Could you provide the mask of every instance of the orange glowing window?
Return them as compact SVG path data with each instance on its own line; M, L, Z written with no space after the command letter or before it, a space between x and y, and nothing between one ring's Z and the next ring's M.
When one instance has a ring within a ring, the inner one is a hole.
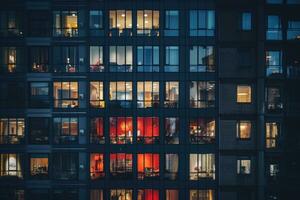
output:
M159 143L159 118L157 117L138 117L137 120L137 139L139 143L149 144L158 143Z
M110 175L113 177L124 178L128 178L132 177L133 169L132 165L133 161L133 157L132 154L118 153L112 153L114 154L110 154Z
M137 199L140 200L159 200L159 190L155 189L139 189L138 191L138 195Z
M104 177L104 158L103 154L96 153L92 153L90 156L90 178L93 180L98 179L102 177Z
M110 117L110 140L112 144L127 144L132 143L133 134L133 130L132 117Z
M144 154L138 154L138 177L139 179L150 178L158 177L159 175L159 154L146 153Z

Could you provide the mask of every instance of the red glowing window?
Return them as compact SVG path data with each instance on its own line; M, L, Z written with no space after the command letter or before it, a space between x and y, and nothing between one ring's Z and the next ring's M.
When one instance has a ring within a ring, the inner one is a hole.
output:
M139 189L138 192L138 198L136 199L141 200L159 200L159 190L153 189Z
M159 143L159 118L157 117L138 117L137 120L137 139L138 143L148 144Z
M90 178L93 180L98 179L102 177L104 177L104 159L103 154L96 153L92 153L90 156Z
M141 179L148 178L152 178L159 177L159 154L156 154L146 153L144 154L138 154L138 178Z
M110 174L112 177L121 178L128 178L132 177L133 171L132 165L133 161L133 157L132 154L118 153L113 153L115 154L110 154Z
M103 144L105 140L104 135L103 119L102 117L98 117L96 118L92 118L90 122L90 142L94 144Z
M110 117L110 140L112 144L128 144L132 143L133 135L133 130L132 117Z

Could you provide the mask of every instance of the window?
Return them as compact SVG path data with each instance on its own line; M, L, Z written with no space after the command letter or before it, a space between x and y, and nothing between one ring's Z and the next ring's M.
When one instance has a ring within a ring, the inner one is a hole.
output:
M212 46L192 46L190 49L190 59L189 57L190 65L190 72L214 72L215 70L215 64L214 51L214 47Z
M254 57L254 49L252 48L240 48L237 50L238 56L238 64L240 69L248 69L254 66L254 64L253 60L255 60Z
M74 108L78 107L79 102L78 101L78 82L54 82L53 91L54 89L54 95L53 93L54 99L54 107L57 108Z
M0 144L19 144L24 143L25 127L25 125L24 118L0 118Z
M190 154L190 180L212 179L215 179L215 155L213 154Z
M69 199L78 200L78 189L54 189L52 195L52 199L58 200L62 200Z
M109 51L110 49L110 58L109 62L110 66L110 72L132 72L132 67L133 63L132 61L133 59L132 46L110 46Z
M90 107L95 108L104 108L105 106L105 104L103 92L103 82L97 81L98 82L95 81L91 82L90 83Z
M50 125L49 118L39 117L32 117L34 118L29 118L29 138L30 144L48 144L49 138L49 133Z
M282 52L280 51L266 51L266 76L270 76L278 74L282 74L283 73L282 68Z
M288 78L299 78L300 76L300 56L298 52L300 51L299 47L298 49L292 48L288 48L290 49L286 50L286 62L287 74Z
M132 117L111 117L109 118L110 134L110 142L113 144L131 144L133 139L133 130Z
M159 46L138 46L137 49L137 71L140 72L159 72Z
M103 58L103 47L101 46L90 46L90 72L102 72L104 71Z
M51 25L50 27L51 21L51 16L49 10L31 10L29 14L28 12L29 17L28 21L30 21L30 23L28 23L28 29L27 29L29 37L49 37L51 33Z
M190 196L189 200L215 200L214 195L214 190L208 189L210 190L190 190Z
M110 192L110 198L109 200L125 199L126 200L133 200L133 193L131 189L111 189Z
M200 81L193 81L191 82L190 83L190 107L193 108L205 108L214 107L215 105L215 83L211 81L210 82Z
M283 2L283 0L266 0L268 4L282 4Z
M56 73L70 73L79 72L79 63L82 63L83 59L84 58L80 58L79 60L79 48L76 46L57 46L53 47L53 71ZM78 61L81 60L80 62Z
M272 112L281 112L283 108L282 97L281 91L280 87L274 86L268 86L266 89L266 94L265 99L267 111Z
M90 178L93 180L99 179L104 177L105 174L104 169L104 155L100 153L91 153L90 156Z
M179 159L178 154L165 154L165 169L164 176L165 174L165 179L172 180L176 180L178 175L179 161Z
M288 22L287 37L288 40L299 40L300 38L300 21L293 21L289 20ZM300 1L299 2L300 4Z
M124 179L128 178L132 178L133 174L133 158L132 154L118 153L111 153L110 156L110 173L111 177L118 178L124 178Z
M52 164L53 168L52 169L53 174L53 178L57 180L73 180L77 179L78 174L78 154L76 153L58 152L56 152L52 154L53 156L53 160Z
M214 36L215 26L215 11L211 10L191 10L190 13L190 36Z
M126 108L130 108L132 103L132 82L119 81L117 82L110 82L110 91L109 95L110 101L111 106L116 107Z
M165 107L176 108L179 106L179 82L177 81L168 81L170 82L165 82L165 99L164 103Z
M177 46L167 46L165 50L166 50L165 55L165 66L164 71L167 72L178 72L179 70L179 47Z
M109 25L110 31L110 36L131 36L132 34L132 11L126 10L110 10L109 13L109 21L110 27Z
M41 199L46 200L50 200L51 195L50 197L49 193L50 195L50 191L47 189L29 189L31 190L27 190L26 197L29 196L31 196L29 197L33 200L37 200Z
M179 118L177 117L166 117L164 121L165 127L165 136L164 134L165 139L165 143L168 144L179 144Z
M90 200L104 200L104 193L102 189L94 189L90 190Z
M179 200L179 191L177 190L171 189L167 189L165 192L166 200Z
M277 163L271 163L273 164L269 164L268 167L268 174L269 178L274 179L272 180L276 180L276 179L279 175L280 171L279 168L279 164Z
M251 173L251 160L249 159L238 159L237 162L237 174L242 175L246 175Z
M103 117L95 117L90 119L90 143L95 144L104 144L105 140L104 133L104 129L103 125L104 125Z
M237 121L236 126L236 128L237 138L242 140L246 139L250 139L251 137L251 130L252 126L251 121L247 121L241 120L242 121Z
M30 65L31 67L30 71L33 72L49 72L49 48L47 47L31 47L30 50Z
M22 58L21 56L23 52L21 52L21 49L16 47L1 47L0 50L1 55L0 60L1 63L0 72L6 72L11 73L20 72L22 68L21 64Z
M4 37L9 36L21 36L23 33L21 29L22 21L21 22L22 17L21 12L11 11L3 11L3 9L0 13L0 36Z
M159 190L155 189L139 189L138 192L137 196L137 200L159 200Z
M0 154L0 177L10 177L23 178L23 174L22 169L23 169L22 162L22 158L20 154L12 153L5 153Z
M49 83L45 82L31 82L30 85L30 107L37 108L44 108L49 106L50 105L49 92Z
M159 36L159 11L155 10L138 10L137 13L137 35L152 36Z
M215 142L215 128L216 126L215 121L214 119L198 118L191 118L189 122L189 126L190 142L193 144L210 144Z
M137 160L138 164L137 169L138 167L138 179L142 180L150 178L154 178L159 177L159 154L147 153L143 153L145 154L138 154Z
M159 143L159 118L157 117L137 117L137 143L148 144L155 144Z
M165 26L164 35L167 36L178 36L179 34L179 11L177 10L166 10L165 13Z
M48 155L46 154L31 154L30 157L30 174L31 178L42 179L48 178Z
M90 35L93 36L103 36L104 32L103 19L103 14L101 10L93 10L89 11L89 27Z
M267 16L267 28L266 39L269 40L282 40L282 29L281 20L279 16L275 15L271 15Z
M268 122L265 124L266 138L266 148L271 149L271 148L275 148L279 146L280 127L280 123L278 122Z
M0 190L0 199L7 200L25 200L25 193L24 195L25 191L24 190L12 188L2 187Z
M26 92L25 86L26 86L23 82L19 81L10 81L6 80L8 81L2 81L2 83L0 85L0 108L5 108L3 109L12 108L14 109L19 108L25 108L25 101L26 103L25 94L25 90Z
M78 12L76 11L54 11L53 14L53 18L54 30L53 34L54 36L67 37L73 37L78 36Z
M252 29L252 13L250 12L243 12L241 15L242 19L241 28L241 30L246 31L251 31Z
M247 85L238 85L237 88L237 103L251 103L252 101L252 90L251 86Z
M159 82L146 81L144 82L137 82L137 107L140 108L158 108L159 106Z
M56 117L57 118L53 118L53 124L54 138L54 142L57 144L73 144L78 142L78 118L72 117L73 118L69 117L60 118Z

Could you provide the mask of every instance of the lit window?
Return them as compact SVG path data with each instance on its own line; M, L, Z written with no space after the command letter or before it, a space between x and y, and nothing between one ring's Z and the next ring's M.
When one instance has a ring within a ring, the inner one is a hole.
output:
M105 173L104 172L104 155L100 153L91 153L90 156L90 178L93 180L99 179L103 177L104 177Z
M159 46L138 46L137 49L137 71L140 72L159 72Z
M50 103L49 94L49 83L45 82L31 82L30 85L30 107L37 108L39 108L48 107Z
M137 196L137 200L159 200L159 190L155 189L156 190L152 189L139 189L138 192Z
M99 82L94 81L92 82L90 82L90 106L93 108L104 108L105 106L105 104L103 92L103 82L97 81Z
M49 140L50 120L49 118L41 117L32 117L34 118L29 118L29 138L30 144L48 144Z
M20 144L24 142L25 125L24 118L0 118L0 144Z
M114 153L110 154L110 176L114 178L118 178L122 179L122 178L126 179L128 178L132 178L133 174L133 158L132 154L118 153Z
M143 153L145 154L138 154L137 160L138 164L138 179L142 180L145 179L151 178L155 178L159 177L159 164L160 166L159 159L159 154L147 153Z
M79 59L79 47L77 46L56 46L54 47L53 48L53 71L56 73L70 73L79 72L79 63L81 63L80 59L84 59L82 58Z
M103 19L103 14L101 10L91 10L89 13L89 25L90 35L93 36L102 36L104 34Z
M131 107L132 101L132 82L119 81L117 82L110 82L110 89L109 93L110 105L113 107L118 107L127 108Z
M179 191L177 190L171 189L167 189L165 192L166 200L179 200Z
M241 30L246 31L250 31L252 28L252 13L248 12L243 12L241 18L242 16Z
M190 157L190 172L189 170L190 176L190 180L212 179L215 179L215 155L213 154L190 154L189 159Z
M250 139L251 137L251 121L238 121L236 125L237 137L239 139Z
M138 10L137 13L137 35L154 36L159 36L159 11L145 10Z
M109 66L110 64L109 71L112 72L132 72L132 66L133 62L132 61L133 59L132 46L110 46L109 49Z
M252 90L251 86L247 85L238 85L237 88L237 103L251 103L252 101Z
M179 161L179 159L178 154L165 154L165 169L164 176L165 174L165 179L172 180L176 180L178 175Z
M179 47L177 46L167 46L165 49L165 64L164 71L167 72L178 72L179 70Z
M179 106L179 82L177 81L171 81L169 82L165 82L165 99L164 103L165 107L175 108Z
M78 107L79 102L78 101L78 82L54 82L53 90L54 94L53 93L54 99L54 107L57 108L74 108Z
M210 82L200 81L193 81L191 82L190 83L190 107L193 108L203 108L214 107L215 105L215 83L211 81Z
M54 152L56 153L52 153L53 161L52 159L53 178L56 180L74 180L78 178L78 164L79 166L78 159L78 155L77 153L61 152Z
M266 51L266 76L269 76L281 74L283 73L282 66L282 52L280 51Z
M165 135L164 133L165 139L165 143L168 144L179 144L179 118L177 117L166 117L164 123L165 121Z
M214 143L215 139L215 120L211 119L199 118L191 118L189 124L190 142L193 144L209 144Z
M46 154L34 154L30 155L30 176L33 178L41 179L48 178L48 155Z
M110 36L131 36L132 34L132 11L126 10L112 10L110 11L109 12Z
M159 118L157 117L137 117L137 141L138 143L147 144L155 144L159 143Z
M104 194L102 193L104 193L102 189L94 189L90 190L90 200L104 200L104 196L103 198Z
M155 108L159 107L159 82L156 82L147 81L143 82L137 82L137 107L140 108L149 108L153 107Z
M282 97L281 91L280 87L273 86L271 87L267 87L265 93L266 91L265 98L265 99L267 111L272 112L281 112L283 108Z
M178 36L179 34L179 11L177 10L166 10L165 13L165 26L164 35L167 36Z
M280 134L280 123L278 122L267 122L265 126L266 130L266 148L274 148L278 147L278 142Z
M104 71L103 58L103 47L101 46L90 46L90 72L102 72Z
M47 47L31 47L30 50L30 63L31 69L30 67L31 72L48 72L49 70L49 48Z
M215 28L215 11L213 10L191 10L190 13L190 22L189 26L190 32L190 36L214 36Z
M190 59L189 57L190 65L190 72L214 72L215 70L215 64L214 51L214 47L212 46L192 46L190 49Z
M2 10L0 14L0 23L1 31L0 36L19 36L23 34L20 28L21 28L20 26L22 23L22 14L19 14L23 12L13 11L6 11Z
M131 189L111 189L110 192L110 196L109 200L118 200L116 199L125 200L133 200L133 193Z
M90 143L95 144L103 144L105 142L104 131L103 122L103 118L101 117L97 117L90 119Z
M71 37L78 36L78 12L76 11L54 11L53 16L54 32L54 36Z
M300 21L293 20L289 20L288 22L287 37L288 40L299 40L300 38Z
M78 118L67 118L69 117L60 118L56 117L58 118L53 118L53 124L54 138L54 142L57 144L72 144L77 143L78 139Z
M275 177L278 177L280 171L279 168L279 164L275 163L271 163L273 164L269 164L268 168L269 167L268 173L269 177L271 177L275 179L277 178Z
M190 190L190 196L189 200L215 200L214 194L214 190L208 189L210 190Z
M131 144L133 139L133 130L132 117L111 117L109 118L110 134L110 142L113 144Z
M20 154L10 153L8 154L0 154L0 177L12 177L23 178L22 167L23 169L22 163L22 159Z
M269 15L268 17L267 15L267 24L266 39L269 40L281 40L282 38L282 29L281 20L280 16L273 15Z
M20 59L22 57L18 56L20 55L19 49L18 49L15 47L1 47L1 58L2 58L0 62L1 62L0 72L4 72L13 73L21 70L19 65Z
M250 174L251 172L251 160L249 159L238 159L237 162L237 174L244 175Z

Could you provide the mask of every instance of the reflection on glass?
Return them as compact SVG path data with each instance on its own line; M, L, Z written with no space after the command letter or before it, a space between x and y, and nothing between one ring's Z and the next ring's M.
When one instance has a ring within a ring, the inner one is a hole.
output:
M192 81L190 84L190 107L193 108L203 108L214 107L215 105L215 83L211 81L210 82L200 81Z
M30 49L30 59L31 71L34 72L48 72L49 68L49 51L48 47L33 47L31 48Z
M269 40L281 40L282 38L282 29L281 20L279 16L274 15L270 15L268 16L267 17L267 24L266 39Z
M283 108L282 97L281 93L281 89L279 87L273 86L272 87L268 87L267 86L265 94L266 93L265 99L266 103L266 107L268 111L279 112L281 112Z
M165 119L165 143L168 144L179 144L179 118L177 117L168 117L166 118Z
M159 72L159 47L157 46L138 46L137 49L137 71L140 72Z
M190 13L190 22L189 26L190 30L190 36L214 36L215 28L215 11L213 10L191 10Z
M190 50L190 56L189 61L190 59L190 72L214 72L215 70L215 64L214 51L214 47L212 46L192 46Z
M177 46L167 46L165 49L165 64L164 71L167 72L178 72L179 70L179 47Z
M109 51L109 58L110 72L132 72L133 59L132 46L110 46Z
M266 76L269 76L281 74L283 73L282 66L282 52L280 51L266 51Z

